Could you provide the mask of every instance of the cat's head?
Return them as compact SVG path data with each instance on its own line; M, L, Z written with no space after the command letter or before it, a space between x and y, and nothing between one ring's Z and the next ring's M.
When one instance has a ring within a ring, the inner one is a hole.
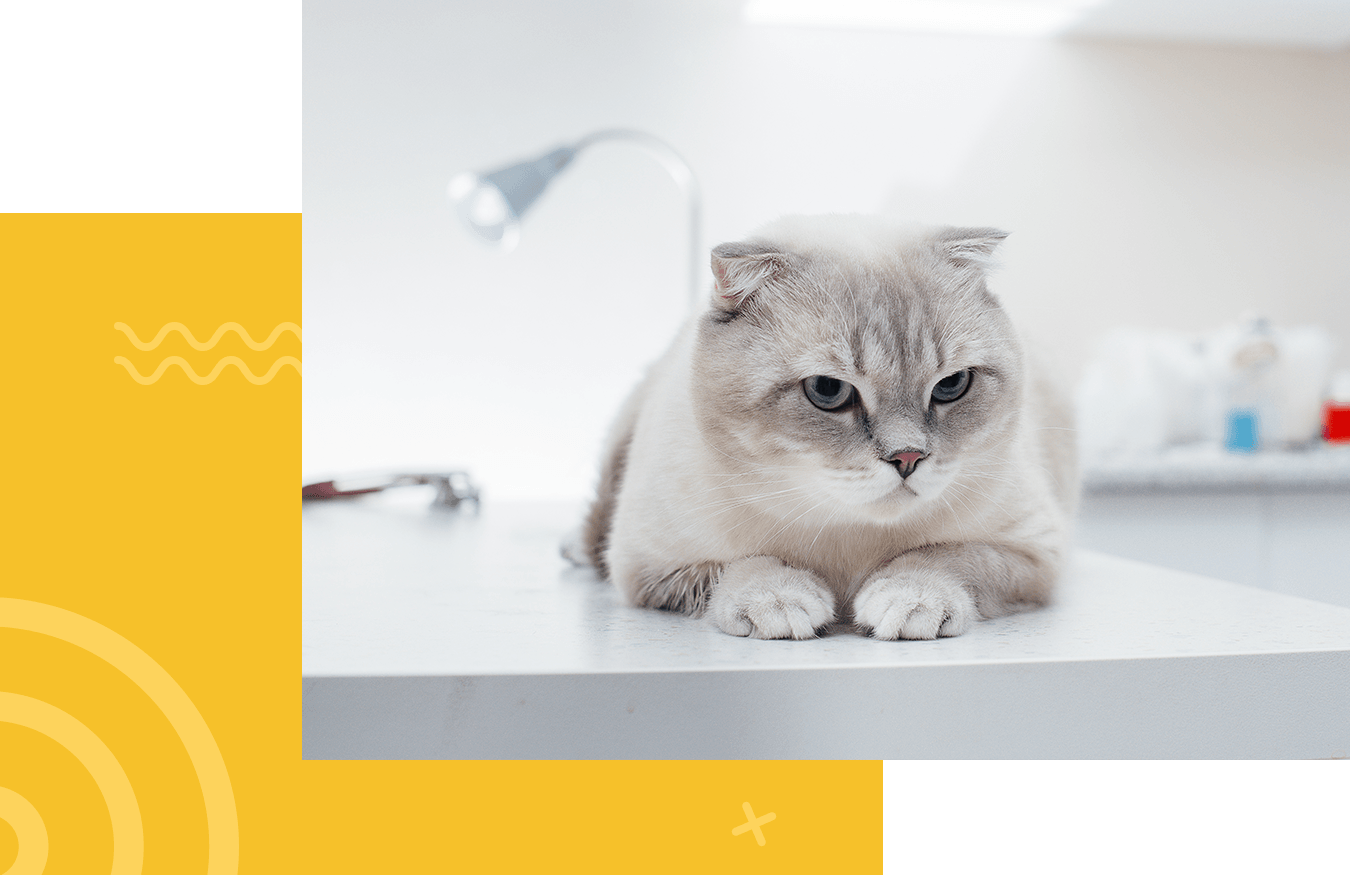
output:
M1006 233L991 229L947 228L915 232L864 216L824 216L781 219L747 241L718 246L711 257L715 282L710 307L699 323L690 388L704 438L769 493L781 494L784 512L838 511L843 516L884 522L926 504L962 499L942 493L959 473L991 469L1017 426L1022 396L1022 359L1019 344L1004 311L985 286L990 255Z

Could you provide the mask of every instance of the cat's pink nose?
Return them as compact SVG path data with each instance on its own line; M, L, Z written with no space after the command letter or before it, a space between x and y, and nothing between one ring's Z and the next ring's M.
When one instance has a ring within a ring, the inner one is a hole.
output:
M927 457L928 453L910 448L906 448L891 455L887 460L896 466L903 479L913 474L919 462Z

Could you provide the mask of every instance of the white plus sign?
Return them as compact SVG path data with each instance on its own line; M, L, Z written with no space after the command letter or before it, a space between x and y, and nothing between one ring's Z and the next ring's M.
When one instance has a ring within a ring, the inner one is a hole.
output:
M762 830L760 829L761 825L769 822L775 819L776 814L771 812L757 819L749 802L745 802L742 806L748 821L732 829L733 836L737 836L748 831L752 831L759 846L763 847L766 843Z

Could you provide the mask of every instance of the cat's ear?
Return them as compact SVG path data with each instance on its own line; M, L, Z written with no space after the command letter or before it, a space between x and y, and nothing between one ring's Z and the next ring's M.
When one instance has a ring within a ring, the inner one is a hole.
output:
M751 242L724 243L712 249L711 266L715 281L713 296L713 305L720 310L731 312L738 310L756 291L781 274L788 264L788 256L769 245Z
M948 259L964 267L972 267L982 271L990 268L994 265L993 252L1002 241L1008 236L1008 232L992 228L952 228L943 228L935 236L935 243Z

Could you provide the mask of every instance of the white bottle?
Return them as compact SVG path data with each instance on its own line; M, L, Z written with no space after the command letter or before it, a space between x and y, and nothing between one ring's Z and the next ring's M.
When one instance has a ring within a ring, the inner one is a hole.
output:
M1253 452L1270 445L1272 435L1280 434L1279 411L1276 381L1280 355L1274 332L1268 320L1255 316L1247 318L1231 354L1227 384L1224 431L1224 447L1231 452Z

